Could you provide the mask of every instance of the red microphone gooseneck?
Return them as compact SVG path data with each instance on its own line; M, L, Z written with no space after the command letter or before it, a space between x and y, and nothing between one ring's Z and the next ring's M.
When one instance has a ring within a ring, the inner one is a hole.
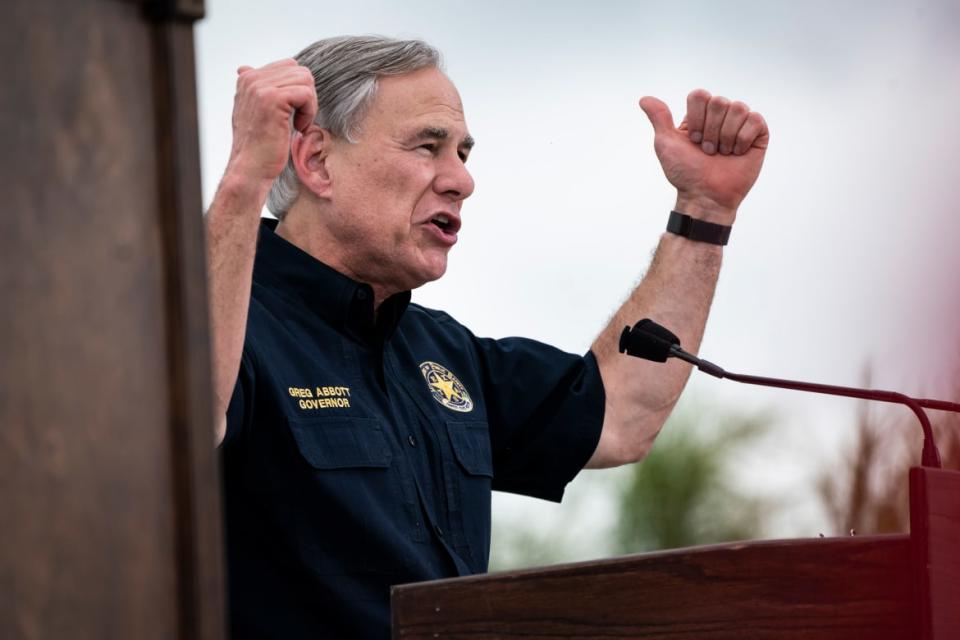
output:
M663 363L670 357L675 357L695 365L700 371L721 379L725 378L748 384L900 404L910 407L920 422L924 436L921 464L926 467L941 468L941 459L935 443L932 427L923 407L960 413L960 404L928 399L915 399L897 392L863 389L741 374L727 372L717 365L686 352L680 346L680 342L676 335L650 319L642 319L633 328L625 327L620 340L619 350L629 355Z

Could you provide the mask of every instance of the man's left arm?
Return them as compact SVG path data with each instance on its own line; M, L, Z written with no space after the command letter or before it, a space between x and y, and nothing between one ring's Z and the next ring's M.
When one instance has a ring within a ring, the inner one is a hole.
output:
M718 277L723 250L721 246L692 240L670 233L663 234L646 275L591 347L599 366L606 394L605 414L600 441L587 466L597 468L616 466L638 461L646 455L678 399L692 368L689 364L674 359L661 364L619 354L619 339L622 329L647 316L672 330L686 350L695 354L699 348ZM655 98L644 97L639 104L650 120L655 132L655 151L668 180L677 188L676 210L694 218L723 225L733 225L739 205L757 179L769 140L768 128L762 116L742 104L700 90L693 91L687 98L687 115L677 128L666 105Z

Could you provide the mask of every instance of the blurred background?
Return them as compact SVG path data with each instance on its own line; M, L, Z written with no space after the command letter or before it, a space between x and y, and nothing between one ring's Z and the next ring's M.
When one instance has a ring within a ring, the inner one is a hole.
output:
M307 3L284 0L206 0L207 18L197 25L197 48L204 203L208 206L227 160L236 68L291 56L314 40L334 35L371 33L422 38L440 48L465 105L468 124L478 144L468 163L478 188L464 208L464 225L446 277L413 293L415 302L448 311L480 336L531 336L572 352L584 352L646 268L675 197L653 154L651 128L636 103L645 94L667 101L679 123L689 90L698 87L745 102L765 116L771 129L771 145L759 180L739 211L700 355L736 372L898 390L909 394L960 401L960 291L955 278L960 272L960 175L960 6L951 0L781 3L743 2L404 2ZM906 467L919 461L919 430L906 409L738 385L694 374L680 405L646 461L626 469L584 472L570 486L562 505L496 493L492 568L501 569L748 538L880 533L906 530ZM960 422L933 414L946 467L960 467Z

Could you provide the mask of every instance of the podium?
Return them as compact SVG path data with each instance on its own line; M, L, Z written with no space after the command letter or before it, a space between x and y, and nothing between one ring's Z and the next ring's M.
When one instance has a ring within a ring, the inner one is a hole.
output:
M496 638L642 638L646 640L856 639L887 640L941 640L960 638L960 473L919 467L910 470L911 534L896 535L741 542L635 555L612 559L398 586L392 590L392 626L394 639L447 638L491 639Z

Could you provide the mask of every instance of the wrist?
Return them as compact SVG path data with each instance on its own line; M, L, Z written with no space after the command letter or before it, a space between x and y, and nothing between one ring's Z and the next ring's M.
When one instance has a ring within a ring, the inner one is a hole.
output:
M214 201L226 205L227 210L240 212L255 210L258 218L274 181L263 179L253 178L247 173L229 165L218 186L215 196Z
M734 223L737 211L736 207L722 205L707 197L691 195L678 192L676 203L674 209L679 212L703 221L729 226Z

